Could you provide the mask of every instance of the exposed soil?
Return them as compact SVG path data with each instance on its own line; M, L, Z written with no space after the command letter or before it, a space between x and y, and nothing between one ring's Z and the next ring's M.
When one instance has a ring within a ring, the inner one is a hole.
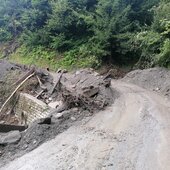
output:
M166 68L162 68L156 67L158 68L152 68L144 70L136 70L129 73L122 79L123 81L135 84L146 89L157 92L169 98L170 100L170 70L164 69Z

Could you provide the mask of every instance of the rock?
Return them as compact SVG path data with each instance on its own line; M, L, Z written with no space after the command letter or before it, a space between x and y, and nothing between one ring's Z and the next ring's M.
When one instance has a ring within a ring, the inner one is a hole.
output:
M4 121L0 121L0 124L4 124L6 122Z
M52 123L56 123L55 124L60 122L61 121L57 118L53 116L51 120L52 120Z
M59 123L60 119L64 118L63 117L63 114L61 113L56 113L58 114L53 114L51 119L52 121L52 123Z
M56 113L58 114L52 116L57 119L58 119L62 117L63 117L63 113Z
M104 86L108 88L109 87L111 86L111 78L108 78L104 80Z
M57 72L57 73L61 73L62 69L58 69Z
M96 72L92 73L95 75L93 76L99 76L100 74Z
M51 124L51 117L45 117L47 118L42 118L37 120L37 124Z
M76 121L76 118L75 117L71 117L72 122L73 121Z
M50 96L48 100L51 101L52 101L52 98Z
M18 143L20 141L21 137L21 135L19 131L10 131L12 132L5 133L1 133L0 136L0 145L4 145Z
M63 111L67 110L68 106L68 103L66 102L64 103L63 103L57 107L57 108L56 112L59 113L63 112Z
M153 91L159 91L161 89L157 87L158 88L154 88Z
M75 83L73 86L72 84L72 88L76 88L76 87Z
M21 148L24 150L28 148L28 145L26 144Z
M76 71L75 75L79 75L80 73L80 71Z
M64 118L69 117L69 116L71 112L70 110L68 110L58 113L53 113L52 116L52 122L54 123L60 121L58 120Z
M56 102L51 102L47 105L50 107L55 109L56 108L61 105L62 105L62 102L60 101L54 101Z
M75 107L76 108L72 108L71 111L74 112L78 112L79 110L79 109Z
M159 91L161 89L157 87L155 90L155 91Z
M89 89L81 89L83 90L83 94L84 96L89 98L95 95L99 92L99 87L96 87L90 86Z
M33 144L36 144L38 142L35 140L34 139Z
M63 71L63 73L67 73L68 72L65 68Z

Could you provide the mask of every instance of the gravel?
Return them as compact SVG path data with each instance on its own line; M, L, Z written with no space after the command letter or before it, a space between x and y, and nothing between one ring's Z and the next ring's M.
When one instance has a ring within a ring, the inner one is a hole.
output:
M129 73L122 79L123 81L135 84L146 89L147 89L158 92L159 93L165 96L170 99L170 70L164 68L156 67L157 68L153 68L142 70L136 70Z

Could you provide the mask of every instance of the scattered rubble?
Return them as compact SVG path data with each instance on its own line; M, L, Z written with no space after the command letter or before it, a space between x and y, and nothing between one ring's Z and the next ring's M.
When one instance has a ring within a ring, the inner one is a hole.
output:
M38 120L33 123L29 126L27 130L21 132L21 136L22 136L20 140L17 144L9 144L5 146L0 146L1 155L0 160L0 165L2 165L16 158L21 156L30 151L36 148L43 143L51 139L55 138L58 134L63 132L73 125L82 123L82 119L88 121L93 114L86 110L78 110L77 108L73 108L73 109L68 110L61 113L53 113L53 115L47 119L44 119ZM44 122L44 120L50 120L51 117L51 123L49 124L48 122ZM62 115L61 117L57 117L55 116L59 114L63 114Z
M42 101L50 107L52 108L56 108L56 112L61 112L69 109L75 107L80 107L88 110L91 112L102 109L109 104L113 103L114 97L114 91L110 88L111 80L108 75L106 76L101 76L97 74L94 71L86 69L78 71L74 73L68 73L64 70L61 70L56 73L50 73L46 70L37 69L34 66L30 69L13 84L17 86L16 87L2 105L0 109L0 114L7 113L9 109L11 114L13 111L15 115L15 106L19 104L16 102L11 105L11 110L8 104L13 100L18 101L22 100L14 99L18 93L18 96L22 90L22 94L24 94L23 91L28 93L34 97ZM29 84L28 82L31 82L31 79L34 79L33 84ZM31 90L28 90L28 86L32 86ZM26 106L23 107L27 108Z
M63 103L67 103L65 107L71 108L76 106L80 106L85 108L92 112L96 109L102 109L106 106L112 103L113 103L114 96L114 92L110 87L111 80L109 77L107 78L98 75L96 76L94 71L86 70L81 70L71 74L73 73L66 73L62 75L59 86L57 87L60 94L62 98Z

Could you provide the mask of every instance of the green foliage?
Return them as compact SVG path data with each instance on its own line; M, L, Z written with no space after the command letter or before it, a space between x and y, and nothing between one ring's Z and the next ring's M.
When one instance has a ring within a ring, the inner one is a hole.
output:
M167 67L170 67L170 39L166 39L164 42L163 47L162 46L161 51L159 55L158 61L159 65Z
M170 20L165 19L161 21L161 25L164 31L163 30L162 35L166 36L166 37L170 38Z
M96 67L101 66L102 62L118 64L137 63L142 66L142 68L152 66L156 64L167 66L169 62L169 55L168 51L170 35L170 0L83 0L0 0L0 42L3 42L13 40L17 40L21 45L21 46L14 55L13 53L12 59L16 58L20 59L24 63L32 64L36 62L40 64L43 60L43 64L39 65L50 65L54 68L59 67L73 68L80 67Z
M148 68L154 65L157 61L157 57L156 57L160 52L160 48L162 41L162 37L159 33L152 31L143 31L139 33L135 36L134 50L138 50L136 51L140 54L140 58L137 64L142 68Z
M157 63L161 66L169 67L170 65L170 9L170 1L161 1L161 2L157 9L156 7L155 14L155 19L153 25L154 31L162 37L159 46L160 50L158 54L156 55L157 57Z
M11 33L4 29L5 28L0 28L0 40L1 42L5 42L12 39L12 37Z
M154 21L152 26L154 31L160 32L164 31L165 27L164 28L165 24L165 21L166 23L169 19L170 21L170 2L166 2L168 3L162 1L159 5L159 6L154 8Z
M17 49L17 50L10 58L10 60L14 62L18 62L22 64L31 65L36 65L40 67L46 68L48 67L54 70L56 69L56 55L57 55L55 51L48 50L41 46L38 46L34 48L30 49L25 46L21 46L21 47Z
M155 56L154 55L159 53L160 51L160 46L162 37L159 33L152 31L144 31L139 33L138 33L136 37L136 49L139 48L137 49L141 50L141 55L143 56L147 56L151 58Z
M62 67L62 68L71 69L82 68L89 67L98 68L101 64L99 59L94 55L93 55L91 51L89 51L85 45L82 45L79 49L75 49L68 51L70 52L65 53L62 59L57 62L56 66L57 68Z

